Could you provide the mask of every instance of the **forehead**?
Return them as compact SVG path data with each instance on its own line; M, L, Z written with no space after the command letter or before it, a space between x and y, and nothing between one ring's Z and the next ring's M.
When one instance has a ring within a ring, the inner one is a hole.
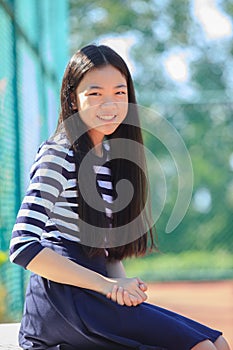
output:
M85 74L82 80L79 85L81 86L79 87L86 87L93 85L103 86L107 84L107 85L116 86L122 84L127 85L125 76L117 69L111 65L107 65L99 68L94 68Z

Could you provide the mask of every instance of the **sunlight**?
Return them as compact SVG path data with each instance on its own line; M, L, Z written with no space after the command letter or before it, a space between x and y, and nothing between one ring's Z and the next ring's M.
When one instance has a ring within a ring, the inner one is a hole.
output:
M128 66L131 73L132 75L135 71L135 65L132 60L130 56L130 50L132 46L133 45L134 45L136 41L136 37L134 35L128 34L129 35L106 36L102 37L99 41L99 44L107 45L109 46L119 54L125 61Z
M193 0L193 11L194 15L200 23L205 33L207 38L211 40L216 39L224 38L232 36L232 22L229 16L228 16L220 9L215 0Z
M164 61L165 70L169 75L172 79L182 83L187 82L189 78L189 71L185 56L183 52L178 52L176 53L172 53L167 56Z
M193 201L194 208L198 211L202 213L208 213L211 208L212 200L211 194L208 188L201 188L197 190L194 196Z
M232 153L229 158L229 162L230 168L233 172L233 153Z

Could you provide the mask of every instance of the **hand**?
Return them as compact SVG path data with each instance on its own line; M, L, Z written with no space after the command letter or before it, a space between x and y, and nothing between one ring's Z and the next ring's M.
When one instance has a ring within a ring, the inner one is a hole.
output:
M146 296L145 292L147 289L146 285L141 279L137 278L116 278L118 279L114 279L118 282L113 287L111 291L110 291L106 294L107 298L108 298L116 302L121 305L131 306L135 306L143 302L147 299L147 294Z
M141 303L142 301L137 298L139 297L136 297L128 292L128 291L123 289L122 287L118 287L117 285L114 285L111 292L110 292L105 296L108 298L115 302L116 302L121 305L131 306L135 306Z
M147 291L148 288L146 284L139 278L137 278L140 289L144 292Z

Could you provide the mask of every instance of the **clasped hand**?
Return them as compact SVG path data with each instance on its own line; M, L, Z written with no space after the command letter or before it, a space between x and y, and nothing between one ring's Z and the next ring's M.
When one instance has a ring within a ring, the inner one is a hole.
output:
M113 286L112 290L106 294L107 298L111 299L111 300L116 302L121 305L132 306L136 306L141 303L145 301L147 299L147 295L145 293L146 289L147 291L147 286L141 279L137 278L116 278L117 283Z

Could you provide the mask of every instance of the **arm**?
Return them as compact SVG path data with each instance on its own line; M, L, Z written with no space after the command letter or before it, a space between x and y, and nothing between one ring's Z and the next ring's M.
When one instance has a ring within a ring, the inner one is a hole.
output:
M93 290L101 293L105 295L113 289L113 285L117 283L116 279L111 279L104 276L100 274L88 269L72 261L67 258L60 255L49 248L45 248L35 256L30 262L27 266L27 269L43 277L56 282L76 286Z
M30 177L30 183L25 196L23 200L14 225L10 245L10 261L20 265L25 268L28 264L38 253L44 249L40 241L46 224L50 218L54 205L63 189L67 183L67 179L63 174L63 165L66 160L67 150L61 148L52 147L45 142L39 149L34 163L31 168Z
M72 179L72 172L75 169L74 164L67 162L67 149L55 144L44 143L39 149L34 163L31 169L30 178L30 183L27 192L20 209L13 229L10 247L10 260L44 277L56 282L87 288L106 294L117 281L108 279L71 261L51 250L41 245L40 239L47 223L50 218L55 204L60 194L66 187L70 178Z
M66 159L67 153L66 149L45 144L39 151L37 155L36 161L32 167L31 174L31 179L29 187L18 214L16 223L13 229L10 247L10 260L44 277L60 283L69 284L85 288L90 288L106 295L113 287L113 285L118 285L124 288L128 288L132 294L137 293L138 287L135 279L111 279L98 274L75 263L47 248L42 245L40 240L46 224L50 217L51 213L59 195L66 187L69 178L74 170L71 163L68 164Z
M109 278L102 275L80 265L62 256L48 248L45 248L40 252L31 260L27 266L27 269L43 277L56 282L71 285L96 291L107 296L111 293L111 299L116 302L122 305L126 304L127 306L136 305L145 300L138 284L138 279L134 278L119 277L117 278ZM122 271L123 265L120 263L111 268ZM119 289L119 294L114 297L114 294ZM124 296L124 300L121 299L122 292Z

